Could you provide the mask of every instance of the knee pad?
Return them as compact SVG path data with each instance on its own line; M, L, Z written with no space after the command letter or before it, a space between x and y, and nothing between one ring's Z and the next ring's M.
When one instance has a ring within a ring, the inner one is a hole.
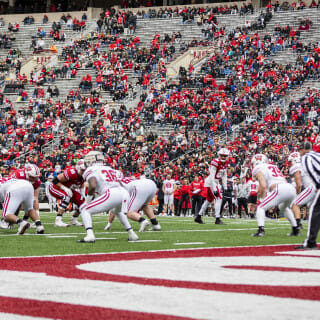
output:
M64 200L63 198L59 204L59 208L65 210L66 210L69 204L71 199L69 198L71 197L65 197Z

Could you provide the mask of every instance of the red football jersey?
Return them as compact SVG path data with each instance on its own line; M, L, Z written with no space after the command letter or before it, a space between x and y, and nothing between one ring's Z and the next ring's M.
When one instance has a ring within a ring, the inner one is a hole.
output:
M227 160L224 162L222 162L218 159L213 159L210 165L211 166L215 168L215 173L214 178L218 180L222 178L222 176L226 174L226 170L229 164L229 160ZM210 172L212 172L211 169Z
M16 179L26 180L30 182L31 183L26 177L26 175L24 169L19 169L15 171L9 176ZM32 182L33 187L35 190L39 188L41 183L40 179L37 179L33 184Z
M72 167L71 167L69 168L68 168L63 171L63 175L67 181L62 183L65 186L69 188L80 188L84 182L83 178L82 177L78 175L76 168Z

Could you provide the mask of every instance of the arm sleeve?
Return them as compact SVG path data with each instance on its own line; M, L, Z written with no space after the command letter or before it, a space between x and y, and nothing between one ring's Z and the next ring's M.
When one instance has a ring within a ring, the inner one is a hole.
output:
M319 189L320 187L320 183L319 179L320 175L319 176L320 168L320 160L318 159L313 155L311 155L311 152L303 156L302 160L302 164L303 168L307 173L313 181L315 184L317 189Z
M208 177L206 178L205 182L205 186L207 187L211 187L215 189L217 185L215 181L216 168L215 166L210 166L209 169L209 173L210 173Z
M226 189L227 187L227 174L224 174L222 178L222 185L223 189Z

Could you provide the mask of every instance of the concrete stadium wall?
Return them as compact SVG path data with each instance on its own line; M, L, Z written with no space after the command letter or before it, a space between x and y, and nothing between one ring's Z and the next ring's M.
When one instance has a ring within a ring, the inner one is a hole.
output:
M80 20L84 12L86 12L88 17L88 19L92 19L91 14L92 10L88 10L86 11L79 11L65 12L43 13L32 13L16 14L12 14L2 15L5 24L8 24L9 22L13 23L17 23L21 24L25 18L25 17L29 16L33 16L33 19L34 17L36 23L42 23L42 20L45 14L47 15L49 19L49 23L53 23L54 21L58 22L59 21L61 16L64 14L66 15L70 13L70 14L73 18L75 17Z
M227 5L230 6L236 4L240 7L241 5L246 4L252 3L254 6L254 2L260 3L260 1L254 0L252 1L241 1L227 2L211 3L195 4L181 5L177 5L157 6L151 8L157 10L163 8L167 8L186 7L210 7L214 7ZM130 11L135 12L142 11L142 10L146 11L149 10L149 7L140 7L138 8L130 8ZM119 6L113 6L119 10L128 10L126 9L121 9L121 7Z
M97 8L91 7L86 11L59 12L36 13L12 14L2 15L5 24L12 23L22 23L25 17L29 16L33 16L36 22L41 22L45 13L48 17L50 23L59 21L61 16L64 14L66 15L70 13L72 17L76 17L80 20L84 12L87 14L88 19L97 19L103 8ZM198 4L182 5L182 7L212 7L228 5L229 6L236 4L240 7L244 4L252 3L255 8L259 8L266 5L263 4L267 2L267 0L254 0L250 1L240 1L228 2L210 3ZM132 8L126 9L121 9L120 6L114 6L116 9L125 11L129 10L133 12L136 12L149 9L149 7ZM172 6L165 6L151 7L156 10L162 8L174 8L178 6L173 4ZM312 0L306 0L305 2L308 7L312 1ZM282 4L286 0L280 0L279 3ZM296 0L288 0L289 4ZM275 0L271 1L275 4Z
M197 48L192 48L190 49L182 55L167 65L167 78L173 77L177 77L178 76L180 67L188 68L190 64L195 65L214 52L214 49L211 47L195 47Z

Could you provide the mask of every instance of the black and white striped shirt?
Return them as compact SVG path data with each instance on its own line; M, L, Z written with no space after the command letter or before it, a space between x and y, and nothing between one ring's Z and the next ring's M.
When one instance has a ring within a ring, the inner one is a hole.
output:
M305 154L302 158L302 164L303 168L307 174L308 174L315 184L317 189L319 189L320 187L320 153L315 152L313 151L308 152L310 153Z

